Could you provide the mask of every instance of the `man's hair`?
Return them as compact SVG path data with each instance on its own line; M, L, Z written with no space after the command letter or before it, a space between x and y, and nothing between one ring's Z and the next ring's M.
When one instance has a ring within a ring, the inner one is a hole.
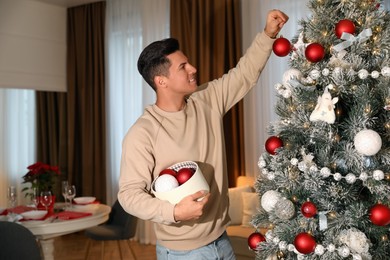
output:
M179 50L179 44L177 39L172 38L168 38L158 41L154 42L148 45L141 53L138 60L137 65L139 72L147 83L156 91L156 87L154 83L154 77L159 75L168 76L169 68L171 64L169 60L166 56L175 52Z

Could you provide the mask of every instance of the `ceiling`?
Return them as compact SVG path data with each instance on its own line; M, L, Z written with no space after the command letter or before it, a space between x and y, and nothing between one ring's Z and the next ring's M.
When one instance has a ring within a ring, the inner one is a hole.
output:
M66 7L70 7L87 4L94 2L104 1L106 0L35 0L42 2L55 5Z

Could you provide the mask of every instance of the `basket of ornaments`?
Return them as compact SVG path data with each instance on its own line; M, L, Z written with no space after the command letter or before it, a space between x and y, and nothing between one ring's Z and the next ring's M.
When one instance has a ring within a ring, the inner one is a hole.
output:
M152 182L152 193L158 198L162 200L167 200L172 204L176 204L185 197L201 190L209 191L209 186L203 175L203 174L198 165L198 164L192 161L185 161L183 162L177 163L165 169L160 172L158 177Z

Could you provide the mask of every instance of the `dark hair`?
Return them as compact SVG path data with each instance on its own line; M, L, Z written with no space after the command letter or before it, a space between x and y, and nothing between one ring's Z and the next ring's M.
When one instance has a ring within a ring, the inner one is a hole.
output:
M168 71L171 64L169 59L165 57L179 50L179 44L177 39L172 38L169 38L154 42L148 45L141 53L138 60L137 64L138 70L146 82L156 91L156 87L154 83L154 77L160 75L168 76Z

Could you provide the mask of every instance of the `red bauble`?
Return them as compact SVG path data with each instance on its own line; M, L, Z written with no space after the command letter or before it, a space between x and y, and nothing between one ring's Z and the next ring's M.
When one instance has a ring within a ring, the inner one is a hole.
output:
M176 173L177 174L175 170L169 168L162 170L159 174L159 176L166 174L169 174L175 177L176 177Z
M355 32L355 25L351 20L345 19L343 20L341 20L336 24L335 29L335 33L338 38L340 38L341 37L343 32L350 33L350 34L354 34Z
M271 136L266 140L265 147L266 151L271 154L274 155L276 154L276 149L283 147L283 142L279 137L275 136Z
M273 44L273 52L278 56L282 57L287 56L290 52L292 48L291 49L291 44L289 40L285 38L281 37L277 39L276 39Z
M314 252L316 246L316 242L313 236L308 233L307 233L304 232L297 235L294 240L294 245L295 247L300 253L305 254L309 254L313 252Z
M381 204L376 204L370 209L370 213L369 216L372 223L378 226L385 226L390 224L390 209L388 206Z
M256 250L257 248L258 243L260 243L266 241L265 237L260 233L258 232L253 232L248 238L248 245L252 250Z
M193 175L194 174L192 170L193 169L187 168L182 168L177 172L176 177L176 178L179 184L180 185L184 183L190 179Z
M311 62L315 63L321 61L325 56L325 50L323 46L321 44L317 43L312 43L306 47L305 53L305 57Z
M315 216L317 214L317 210L316 205L312 202L308 201L304 203L303 202L301 209L302 214L307 218L311 218Z

